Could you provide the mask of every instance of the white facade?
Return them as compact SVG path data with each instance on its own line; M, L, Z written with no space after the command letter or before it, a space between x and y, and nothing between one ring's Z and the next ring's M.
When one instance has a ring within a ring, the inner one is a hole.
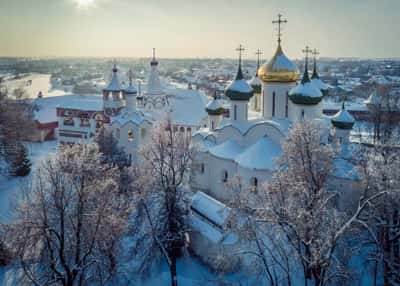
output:
M289 102L288 93L296 84L296 82L288 83L279 83L263 82L262 86L263 100L263 109L262 107L263 117L266 119L276 118L279 119L288 118L290 109L289 106Z

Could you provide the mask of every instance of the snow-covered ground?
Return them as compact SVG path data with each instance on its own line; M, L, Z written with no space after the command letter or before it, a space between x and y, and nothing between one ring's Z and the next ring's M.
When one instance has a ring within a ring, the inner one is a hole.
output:
M22 188L24 188L29 185L34 177L36 170L47 156L55 153L57 144L57 141L48 141L43 143L26 143L29 153L29 157L31 161L32 165L31 173L25 177L16 177L0 176L0 223L9 221L12 214L13 204L18 198L21 193Z
M52 87L50 79L51 75L49 74L29 74L28 76L24 76L20 79L14 79L6 80L5 83L10 95L13 95L13 91L18 88L23 88L26 92L27 96L30 98L36 98L41 91L44 97L65 95L66 91L59 89L55 89Z

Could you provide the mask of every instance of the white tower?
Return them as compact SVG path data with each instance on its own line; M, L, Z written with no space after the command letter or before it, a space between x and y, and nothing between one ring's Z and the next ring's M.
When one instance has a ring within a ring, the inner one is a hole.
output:
M103 89L103 108L106 114L110 115L114 115L118 113L124 106L124 98L123 89L120 83L118 76L118 69L115 63L112 72L112 77L107 87Z
M133 84L132 75L132 70L129 70L129 84L127 88L125 89L126 103L126 110L131 113L134 113L136 110L136 97L138 93L136 88Z
M249 100L253 95L253 90L249 84L244 80L241 68L241 54L244 49L241 44L237 50L239 53L239 65L237 74L235 80L232 81L225 90L225 94L230 100L230 118L232 122L243 122L248 120L248 106Z
M151 62L150 63L151 68L149 80L148 81L147 90L146 94L151 95L161 95L164 93L163 92L160 79L158 73L158 62L155 57L155 48L153 48L153 57Z
M295 86L300 74L297 67L283 52L281 45L281 26L283 23L287 23L287 20L282 20L282 15L278 14L278 20L272 22L278 25L278 47L273 57L269 62L262 65L258 71L258 75L262 83L263 109L263 117L266 119L276 118L278 119L287 118L289 114L289 108L288 91Z

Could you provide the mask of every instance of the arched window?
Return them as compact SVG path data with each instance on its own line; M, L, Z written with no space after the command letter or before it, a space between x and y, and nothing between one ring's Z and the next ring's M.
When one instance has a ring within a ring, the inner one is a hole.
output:
M132 129L128 130L128 141L133 141L134 137L133 131L131 130Z
M222 173L222 182L224 182L224 183L228 181L228 173L225 169Z
M258 184L258 179L256 177L252 177L250 180L250 185L253 190L257 190Z
M179 131L183 133L185 132L185 128L184 127L180 127Z
M211 129L213 130L215 128L214 125L214 121L211 121Z
M173 132L177 132L178 131L178 127L177 126L173 126Z
M188 127L187 130L188 133L190 134L192 130L191 127Z
M276 116L275 115L275 105L276 95L274 90L272 100L272 117Z
M304 109L302 109L301 113L301 117L303 120L305 116L305 112Z

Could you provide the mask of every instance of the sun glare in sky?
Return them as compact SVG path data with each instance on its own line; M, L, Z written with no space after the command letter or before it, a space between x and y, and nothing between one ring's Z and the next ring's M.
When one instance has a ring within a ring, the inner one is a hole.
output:
M78 8L81 8L86 9L94 5L95 0L72 0L77 4Z

